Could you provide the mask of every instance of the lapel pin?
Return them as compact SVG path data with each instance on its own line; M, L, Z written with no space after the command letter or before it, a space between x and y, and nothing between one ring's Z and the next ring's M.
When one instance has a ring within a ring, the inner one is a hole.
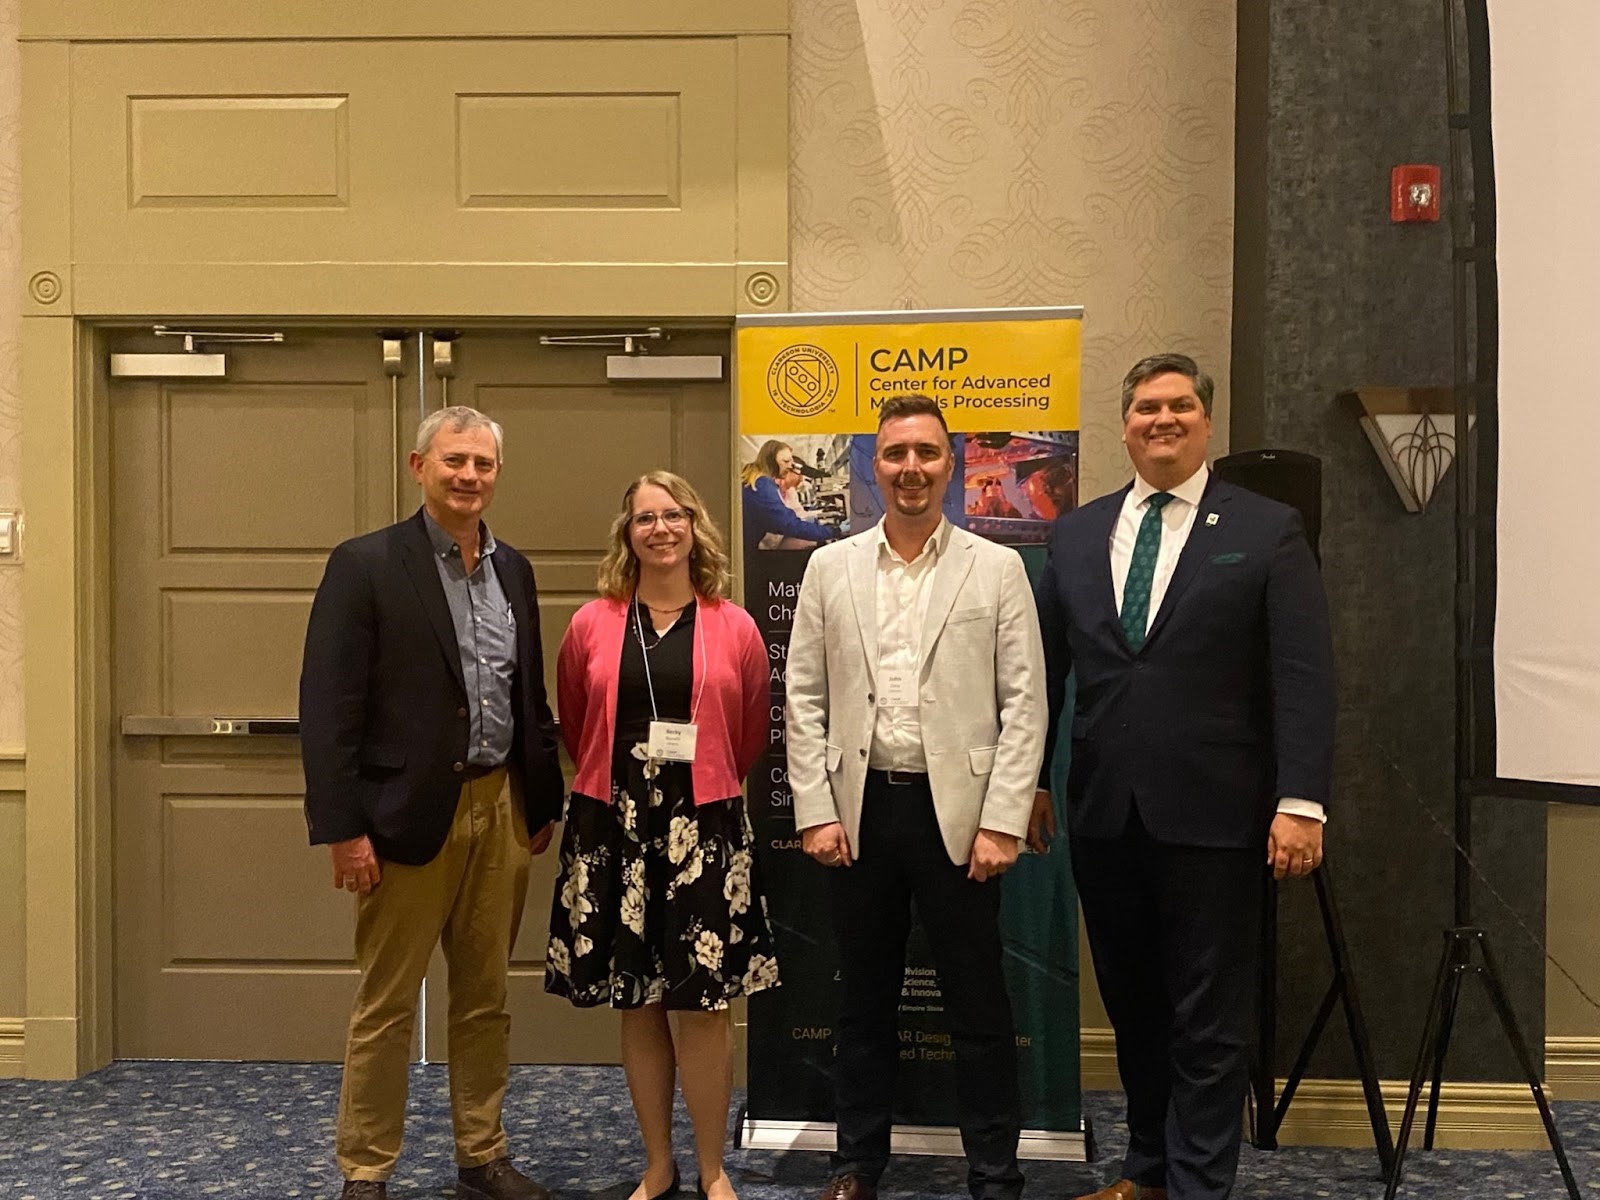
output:
M1206 523L1207 526L1216 526L1219 520L1219 514L1215 512L1207 514Z

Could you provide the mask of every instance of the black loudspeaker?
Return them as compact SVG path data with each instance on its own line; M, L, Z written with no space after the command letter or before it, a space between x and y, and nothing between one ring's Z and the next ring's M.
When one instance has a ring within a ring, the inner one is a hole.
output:
M1289 450L1255 450L1232 454L1217 460L1213 467L1219 478L1293 507L1302 517L1307 537L1316 558L1320 562L1321 489L1322 461L1315 455Z

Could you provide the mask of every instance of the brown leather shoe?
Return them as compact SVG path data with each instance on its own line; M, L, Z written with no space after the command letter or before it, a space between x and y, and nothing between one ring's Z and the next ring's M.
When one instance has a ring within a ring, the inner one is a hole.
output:
M821 1193L818 1200L877 1200L877 1188L858 1176L846 1174L832 1177Z
M1142 1186L1128 1179L1123 1179L1103 1189L1078 1197L1077 1200L1167 1200L1167 1189L1163 1187Z
M386 1184L381 1182L358 1180L346 1180L341 1191L341 1200L386 1200Z
M551 1200L550 1191L530 1180L514 1168L508 1158L503 1157L482 1166L459 1169L456 1193L459 1200Z

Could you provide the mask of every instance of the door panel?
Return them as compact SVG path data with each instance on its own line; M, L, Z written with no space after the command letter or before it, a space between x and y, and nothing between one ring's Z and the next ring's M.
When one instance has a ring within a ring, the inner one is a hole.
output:
M342 541L372 527L374 490L370 483L374 452L387 456L388 446L375 422L370 384L301 383L255 384L230 382L168 389L162 427L167 441L164 465L172 485L163 497L169 513L165 548L170 552L263 551L326 552ZM257 349L249 357L266 359L272 351ZM374 347L363 343L361 357L371 358ZM237 349L232 356L236 371L242 368Z
M595 596L595 574L626 485L646 470L663 467L683 475L696 487L721 530L727 531L732 495L729 459L731 409L727 382L612 384L605 377L605 349L540 347L536 336L480 333L463 336L456 344L457 378L451 382L449 401L481 408L505 429L505 463L488 520L496 536L526 553L533 565L539 590L546 677L553 704L556 654L572 612ZM617 1019L609 1009L579 1011L544 992L544 957L558 856L554 849L534 861L527 904L513 958L510 987L513 1062L618 1062ZM430 1060L446 1058L446 989L440 957L430 977L426 1051ZM728 354L729 334L725 331L675 333L669 345L673 354Z
M339 541L392 519L390 396L379 366L376 337L308 338L279 347L233 347L228 381L115 381L110 385L115 703L118 713L144 715L294 717L305 621L328 551ZM353 990L351 900L329 886L326 852L307 849L298 743L292 738L120 737L113 786L116 890L116 1054L123 1057L339 1059ZM129 341L117 349L171 349Z

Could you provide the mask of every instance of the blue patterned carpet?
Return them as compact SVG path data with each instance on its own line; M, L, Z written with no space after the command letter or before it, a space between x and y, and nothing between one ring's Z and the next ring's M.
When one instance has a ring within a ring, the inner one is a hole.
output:
M184 1200L216 1196L257 1198L336 1197L341 1183L331 1153L339 1074L336 1065L120 1063L70 1084L0 1080L0 1200ZM558 1200L626 1200L643 1165L619 1068L516 1068L506 1109L514 1153L525 1170L554 1189ZM1476 1200L1543 1200L1565 1195L1550 1154L1440 1152L1412 1156L1401 1196L1413 1200L1466 1197ZM1312 1197L1366 1200L1383 1194L1371 1151L1292 1148L1265 1155L1246 1148L1235 1200L1284 1200ZM406 1151L389 1193L396 1200L435 1200L450 1196L454 1175L444 1068L433 1066L414 1069ZM1100 1185L1120 1155L1125 1134L1117 1123L1120 1095L1096 1092L1087 1098L1100 1137L1100 1164L1024 1164L1033 1200L1061 1200ZM821 1155L730 1152L730 1174L743 1200L809 1200L825 1178L826 1161ZM965 1197L964 1171L957 1161L907 1157L893 1163L881 1189L886 1200ZM1556 1108L1583 1194L1600 1199L1600 1104L1565 1103ZM687 1125L680 1110L680 1163L692 1169Z

